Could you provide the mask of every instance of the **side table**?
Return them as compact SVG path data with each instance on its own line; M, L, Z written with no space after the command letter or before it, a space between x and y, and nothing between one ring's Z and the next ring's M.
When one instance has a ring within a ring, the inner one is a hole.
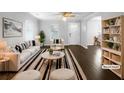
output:
M2 71L7 72L7 80L8 78L9 65L9 59L10 61L9 57L4 57L4 58L0 60L0 63L4 63L4 70Z

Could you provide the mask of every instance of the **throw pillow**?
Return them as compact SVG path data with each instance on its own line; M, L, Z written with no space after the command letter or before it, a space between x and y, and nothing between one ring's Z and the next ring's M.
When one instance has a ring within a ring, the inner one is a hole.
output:
M21 53L22 51L21 47L18 45L16 45L15 48L17 51Z
M36 44L35 40L32 40L32 46L35 46Z

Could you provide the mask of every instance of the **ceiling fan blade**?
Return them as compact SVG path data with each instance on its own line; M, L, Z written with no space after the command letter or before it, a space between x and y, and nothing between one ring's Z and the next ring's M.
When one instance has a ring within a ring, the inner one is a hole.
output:
M77 15L72 13L72 12L58 12L60 13L51 14L54 15L66 17L75 17Z

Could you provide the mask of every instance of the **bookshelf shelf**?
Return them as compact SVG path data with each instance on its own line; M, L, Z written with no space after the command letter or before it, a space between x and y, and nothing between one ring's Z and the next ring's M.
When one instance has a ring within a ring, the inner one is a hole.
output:
M110 61L116 64L121 65L122 65L121 62L113 60L114 59L109 59Z
M121 44L121 42L117 42L110 40L102 40L105 42L109 42L114 43Z
M116 65L120 65L120 69L110 69L111 71L122 79L124 79L124 67L122 67L124 63L124 16L120 16L116 17L108 19L102 21L102 30L103 28L102 33L102 64L106 64L104 65L108 64L108 65L112 64Z
M114 69L110 69L111 71L117 75L117 76L122 77L121 72L113 70Z
M122 25L111 25L109 26L105 26L102 28L106 28L115 27L120 27Z
M103 57L109 60L111 59L108 57L103 55Z
M111 49L102 47L102 50L105 50L110 52L121 56L121 52L119 51L118 51Z

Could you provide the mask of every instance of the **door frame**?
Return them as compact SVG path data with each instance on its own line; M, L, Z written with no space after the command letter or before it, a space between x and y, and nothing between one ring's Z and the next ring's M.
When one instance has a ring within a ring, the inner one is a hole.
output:
M68 45L81 45L81 22L79 21L75 21L77 22L68 22L67 29L68 27L68 36L67 34L68 40ZM79 37L80 36L79 40L79 44L70 44L69 39L69 24L73 23L71 24L76 23L79 25L79 35L80 33Z

